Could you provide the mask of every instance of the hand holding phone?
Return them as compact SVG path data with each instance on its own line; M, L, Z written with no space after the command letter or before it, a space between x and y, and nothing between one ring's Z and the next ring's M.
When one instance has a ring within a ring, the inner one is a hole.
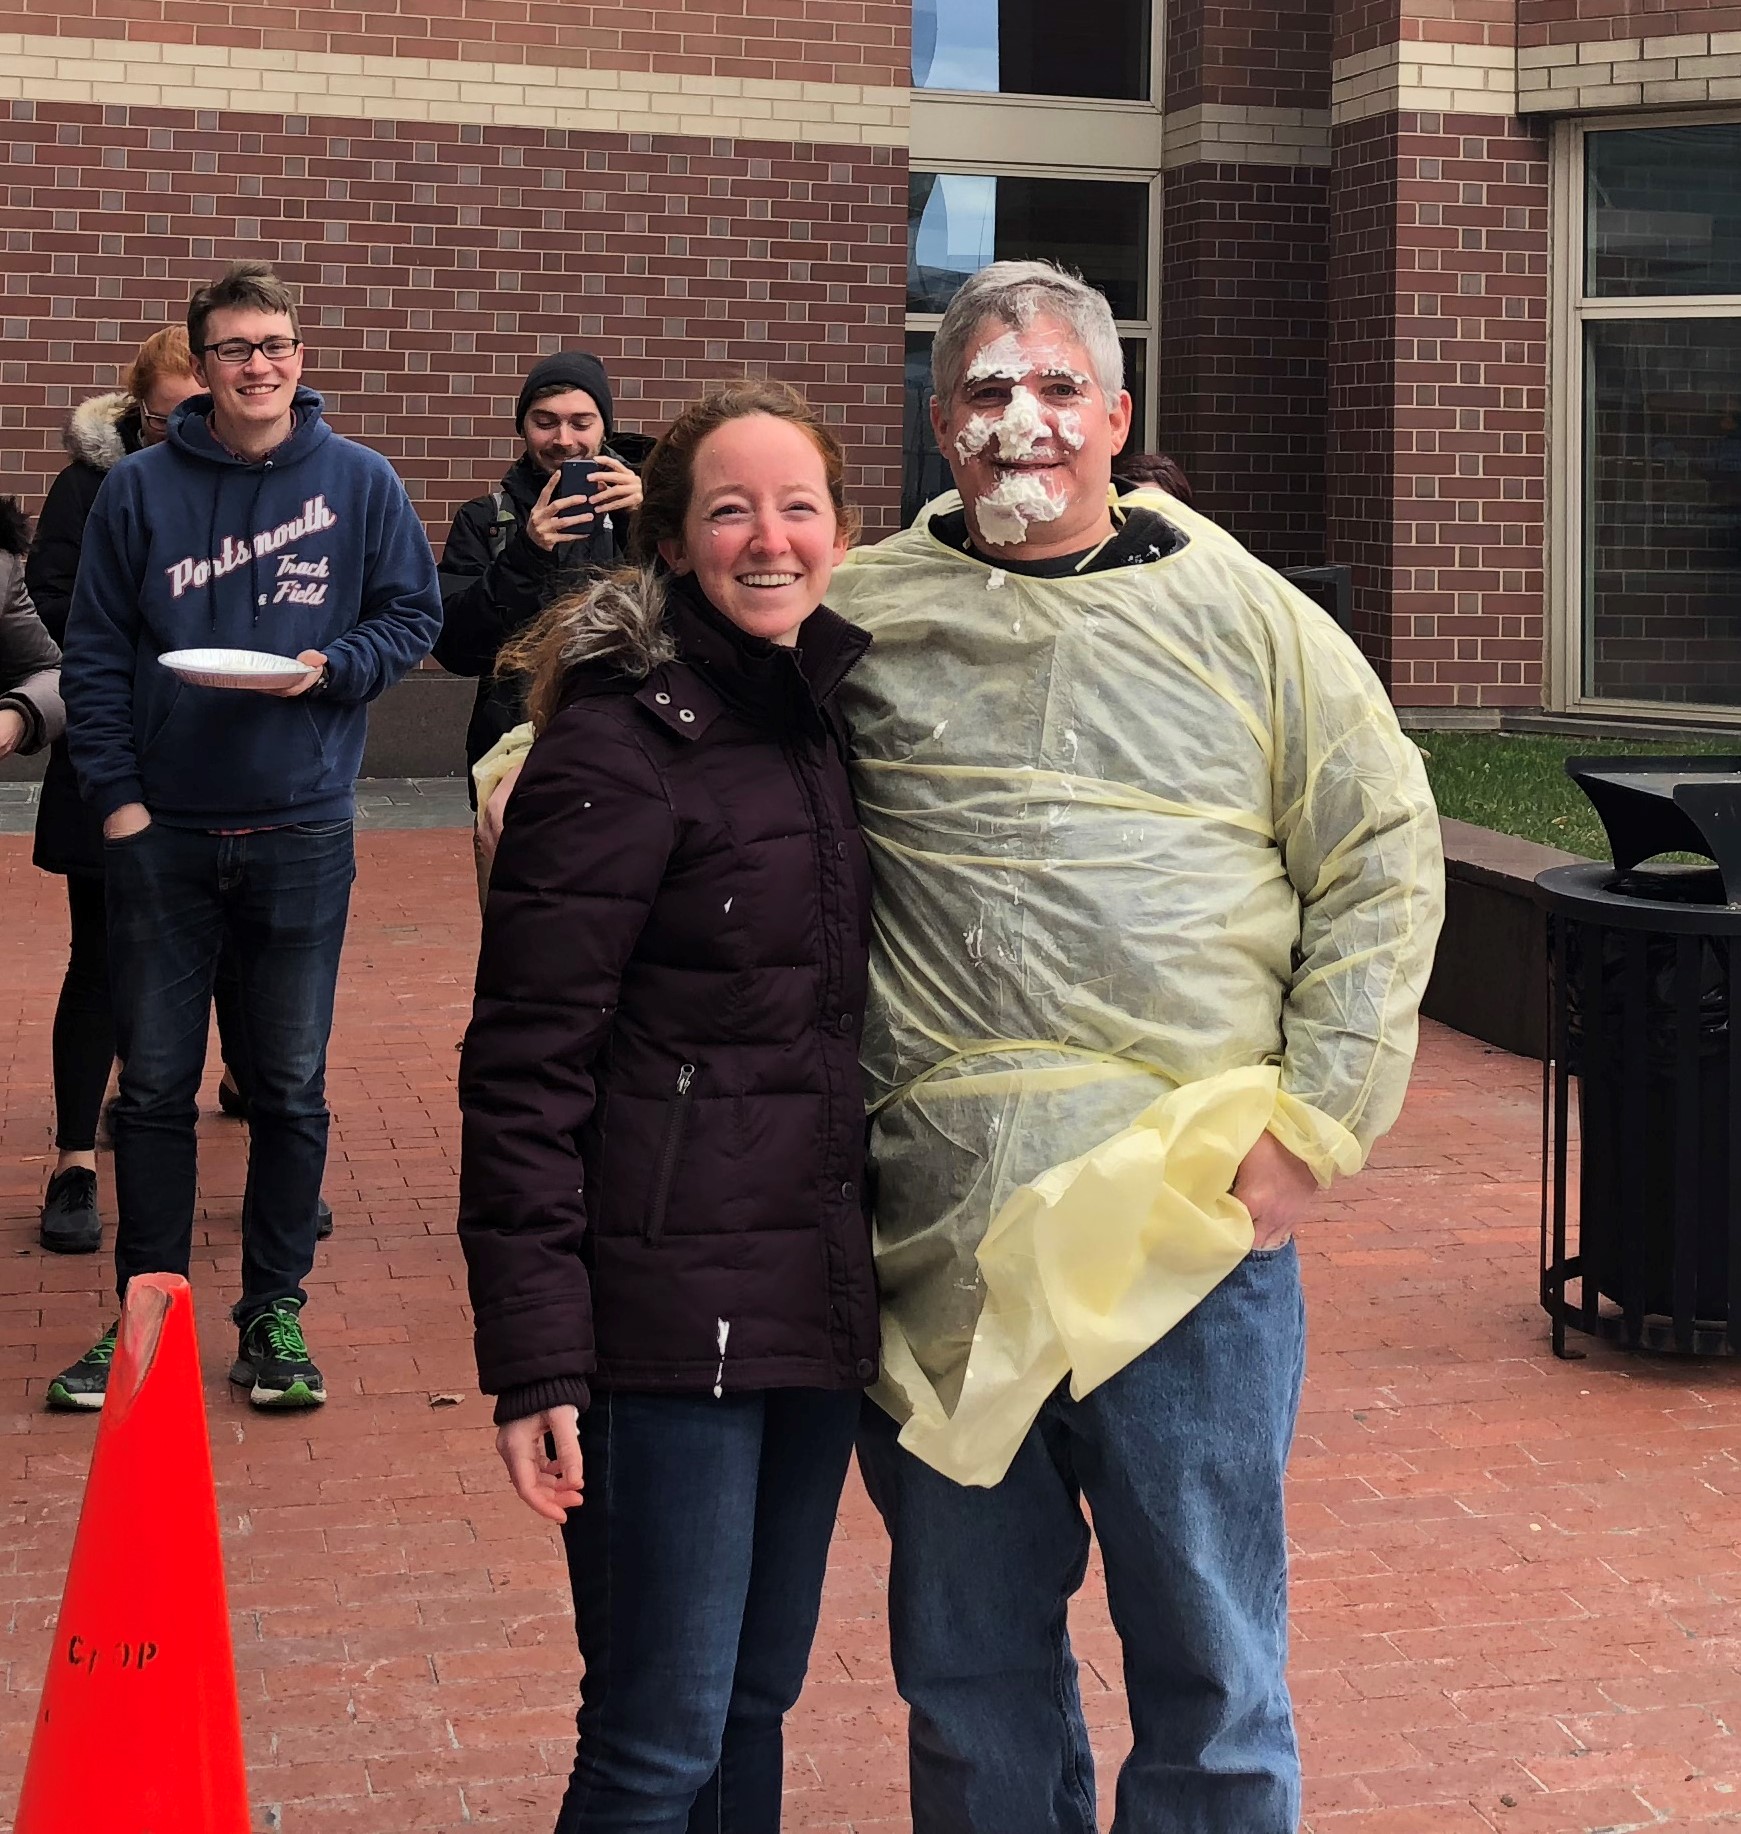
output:
M532 509L527 526L528 535L537 546L550 553L558 546L589 536L594 518L589 503L598 466L594 459L580 458L565 461L559 470L551 474Z

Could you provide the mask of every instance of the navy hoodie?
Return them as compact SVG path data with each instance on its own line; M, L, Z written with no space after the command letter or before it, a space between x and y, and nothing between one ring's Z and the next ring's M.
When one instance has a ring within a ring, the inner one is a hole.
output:
M85 797L100 816L137 801L165 825L216 831L350 817L370 701L410 670L431 648L442 622L439 586L428 538L397 474L381 455L332 433L317 393L297 390L295 431L263 461L241 460L217 442L207 424L210 396L194 396L174 412L165 441L122 459L107 473L87 521L69 620L62 683L68 710L67 744ZM326 654L331 677L326 692L292 698L185 684L156 660L166 651L209 646L248 648L292 657L309 648Z

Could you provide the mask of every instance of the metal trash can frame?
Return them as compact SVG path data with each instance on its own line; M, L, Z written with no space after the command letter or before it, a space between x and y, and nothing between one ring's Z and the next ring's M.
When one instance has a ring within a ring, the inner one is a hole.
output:
M1551 1318L1554 1354L1567 1357L1567 1326L1630 1348L1704 1355L1741 1353L1741 948L1741 906L1622 894L1611 865L1552 868L1536 880L1548 916L1548 1056L1544 1064L1541 1301ZM1568 1242L1572 1082L1579 1083L1580 1195L1576 1253ZM1717 876L1671 869L1633 879L1666 890Z

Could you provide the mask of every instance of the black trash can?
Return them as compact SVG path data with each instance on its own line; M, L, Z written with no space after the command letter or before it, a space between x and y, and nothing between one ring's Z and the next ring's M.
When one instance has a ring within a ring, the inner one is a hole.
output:
M1724 872L1715 867L1578 865L1551 869L1535 881L1548 913L1550 1005L1545 1091L1541 1298L1552 1320L1555 1352L1564 1355L1567 1326L1635 1348L1693 1354L1734 1353L1741 1345L1741 1027L1733 1008L1741 977L1741 902L1730 902ZM1688 760L1571 760L1574 778L1625 773L1633 839L1614 848L1619 860L1649 845L1635 837L1652 793L1665 803L1663 847L1714 854L1725 849L1726 831L1709 847L1687 823ZM1703 760L1692 802L1702 810L1722 788L1741 814L1741 772L1720 769L1738 760ZM1574 1084L1579 1123L1574 1195L1571 1123Z

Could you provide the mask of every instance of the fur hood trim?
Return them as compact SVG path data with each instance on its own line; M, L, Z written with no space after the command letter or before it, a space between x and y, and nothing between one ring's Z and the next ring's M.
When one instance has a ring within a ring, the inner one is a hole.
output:
M63 445L71 457L104 472L112 468L128 452L118 423L135 407L132 399L122 391L90 398L79 405L72 413L63 432Z
M29 520L19 501L11 497L0 497L0 553L22 556L28 552L30 536Z
M552 607L552 615L561 618L563 629L561 660L566 668L607 665L639 681L676 657L676 646L666 618L666 585L653 568L620 569L605 576L584 593Z

